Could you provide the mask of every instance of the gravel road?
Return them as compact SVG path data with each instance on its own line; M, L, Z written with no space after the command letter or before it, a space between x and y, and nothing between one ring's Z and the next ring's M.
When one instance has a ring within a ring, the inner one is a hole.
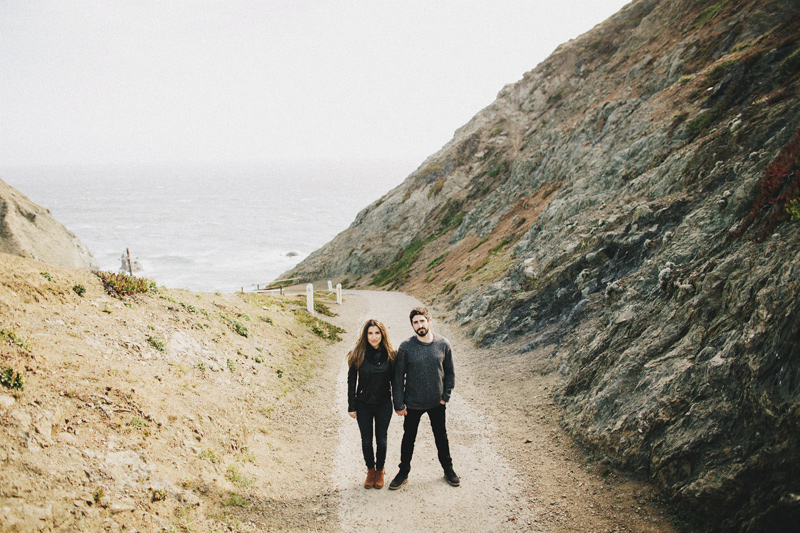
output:
M397 472L403 419L395 415L390 426L386 485L383 490L364 489L362 485L365 473L357 423L347 415L347 367L344 356L357 339L361 325L369 318L377 318L385 323L394 346L413 334L407 313L420 302L402 293L356 291L344 294L348 301L339 318L348 324L346 341L340 344L342 355L338 378L334 416L341 419L334 483L340 497L339 514L340 523L350 531L517 531L521 522L527 523L518 484L508 482L513 479L513 471L504 458L496 453L493 438L496 432L482 405L467 399L459 393L458 346L453 346L456 366L456 387L447 409L447 422L454 467L461 478L461 487L451 487L444 479L427 417L422 418L409 481L404 488L394 491L388 489L388 483ZM433 331L445 335L444 328L434 320Z

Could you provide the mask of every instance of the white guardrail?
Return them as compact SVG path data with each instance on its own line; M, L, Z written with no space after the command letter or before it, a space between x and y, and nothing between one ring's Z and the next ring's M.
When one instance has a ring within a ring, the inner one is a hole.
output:
M284 288L294 284L295 278L281 279L269 283L252 285L248 288L252 292L260 293L267 292L279 292L282 296L284 293ZM327 280L327 294L336 294L336 303L342 306L342 286L339 282L334 289L332 281ZM307 309L310 314L315 314L314 305L314 289L313 284L309 283L306 286ZM245 287L241 287L241 292L246 292Z
M308 313L315 314L314 305L314 291L313 284L309 283L306 286L307 306ZM336 285L335 294L336 292L336 303L341 306L342 302L342 288L341 283ZM334 290L332 284L332 282L328 279L328 294L333 294Z

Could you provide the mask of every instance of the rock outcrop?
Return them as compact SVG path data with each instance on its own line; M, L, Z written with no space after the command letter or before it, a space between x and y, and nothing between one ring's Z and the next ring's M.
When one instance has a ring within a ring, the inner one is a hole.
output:
M478 344L515 343L530 356L531 368L561 372L563 385L557 396L564 409L563 425L589 450L627 471L652 479L695 525L708 530L779 530L800 523L800 313L797 296L800 286L800 6L793 0L727 1L638 0L587 33L561 47L518 82L504 87L495 102L478 114L396 188L361 212L349 228L282 277L298 276L305 280L339 279L346 285L400 288L450 311L450 318L469 328Z
M34 203L17 190L0 180L0 252L34 259L47 263L67 267L89 269L97 269L98 265L90 251L75 235L54 219L48 210Z

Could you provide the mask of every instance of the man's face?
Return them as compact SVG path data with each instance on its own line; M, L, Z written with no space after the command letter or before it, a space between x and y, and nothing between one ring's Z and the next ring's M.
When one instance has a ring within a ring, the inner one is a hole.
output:
M429 330L430 324L427 318L423 315L417 315L414 316L411 322L413 328L416 334L420 337L425 337Z

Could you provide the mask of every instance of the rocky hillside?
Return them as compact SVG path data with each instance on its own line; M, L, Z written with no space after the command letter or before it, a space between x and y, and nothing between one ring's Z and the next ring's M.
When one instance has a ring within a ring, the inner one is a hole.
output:
M702 530L768 530L800 522L800 326L797 294L800 287L800 98L800 7L795 0L638 0L587 33L561 47L518 82L504 87L495 102L477 115L395 189L362 211L348 229L286 274L309 280L338 279L347 285L398 288L450 310L450 319L469 328L478 344L516 344L538 372L560 372L562 385L557 395L564 408L563 425L587 448L633 474L651 479Z
M19 191L0 180L0 252L26 257L55 265L76 268L97 269L98 265L88 248L71 232L53 218L48 210L32 202Z

